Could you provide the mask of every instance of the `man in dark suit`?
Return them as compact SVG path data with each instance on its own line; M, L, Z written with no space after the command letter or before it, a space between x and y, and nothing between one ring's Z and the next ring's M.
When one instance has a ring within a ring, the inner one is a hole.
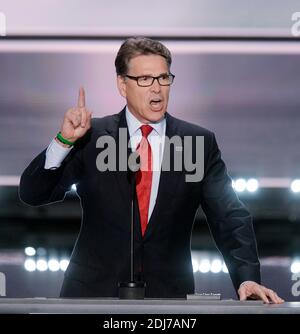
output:
M128 101L126 107L118 114L101 118L91 119L91 113L85 108L85 94L83 88L80 89L77 107L67 110L60 131L49 147L37 156L24 171L20 183L20 198L29 205L42 205L62 200L72 184L76 184L83 211L81 229L67 269L61 293L62 297L116 297L118 293L118 282L129 281L130 255L130 207L131 199L130 174L126 168L120 168L122 154L137 150L141 160L141 168L136 174L136 198L137 206L135 236L135 279L146 281L146 297L159 298L183 297L194 292L194 284L190 248L190 240L194 220L197 209L201 205L206 216L214 239L225 260L235 288L242 301L248 297L279 303L284 302L276 293L260 284L260 267L251 218L245 207L238 199L233 189L213 133L201 127L172 117L167 111L170 87L175 77L170 71L171 55L168 49L160 42L145 38L129 38L122 44L115 61L119 93ZM187 154L196 159L200 150L204 164L202 177L189 183L187 177L191 170L185 166L180 170L175 166L178 153ZM102 140L109 137L116 143L113 158L108 154ZM167 145L166 139L175 138L183 140L189 136L193 145ZM130 148L122 146L124 140L120 130L124 130L130 142ZM204 147L197 146L197 138L204 138ZM161 168L169 158L169 169Z

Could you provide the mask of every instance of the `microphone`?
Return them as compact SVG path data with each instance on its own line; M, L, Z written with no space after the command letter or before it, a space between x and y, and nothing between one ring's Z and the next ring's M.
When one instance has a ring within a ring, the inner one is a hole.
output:
M141 166L139 153L136 151L130 154L128 161L128 172L129 180L131 184L131 193L132 197L131 204L131 213L130 236L130 282L119 282L119 299L144 299L145 295L145 282L139 281L134 281L134 238L135 216L135 209L136 187L136 179L135 174L139 171Z

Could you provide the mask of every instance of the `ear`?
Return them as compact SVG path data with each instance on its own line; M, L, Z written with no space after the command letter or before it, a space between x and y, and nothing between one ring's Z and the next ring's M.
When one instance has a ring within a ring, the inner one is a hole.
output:
M118 75L117 78L117 84L120 95L124 97L125 99L127 95L126 92L126 85L125 78L122 76Z

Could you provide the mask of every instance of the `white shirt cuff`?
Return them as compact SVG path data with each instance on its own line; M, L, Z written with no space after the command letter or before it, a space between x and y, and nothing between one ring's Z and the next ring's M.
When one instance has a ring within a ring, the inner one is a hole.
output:
M72 145L70 148L64 147L57 143L55 139L53 139L47 149L46 154L46 158L44 168L47 169L54 169L59 168L62 162L72 149Z

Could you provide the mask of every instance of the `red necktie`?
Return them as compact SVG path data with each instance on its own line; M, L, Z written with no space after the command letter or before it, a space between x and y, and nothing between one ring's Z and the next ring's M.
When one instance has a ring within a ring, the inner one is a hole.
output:
M150 199L152 180L152 154L151 147L147 138L153 128L148 125L141 125L142 138L137 148L137 152L139 153L140 157L140 169L137 173L136 178L136 190L139 208L142 235L144 235L147 225Z

